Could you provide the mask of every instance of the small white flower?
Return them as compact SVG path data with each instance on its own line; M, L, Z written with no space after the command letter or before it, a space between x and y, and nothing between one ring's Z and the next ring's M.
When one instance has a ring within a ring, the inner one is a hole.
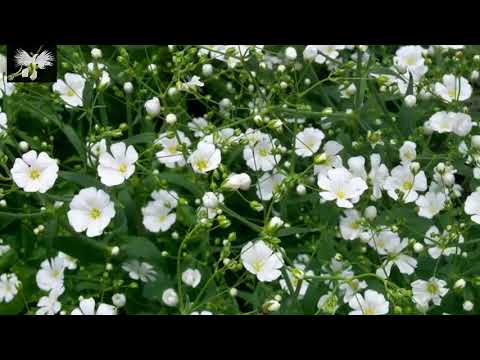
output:
M465 202L464 209L466 214L471 215L471 220L478 224L480 224L480 191L476 191L474 192L468 196Z
M310 127L309 128L305 128L302 132L298 133L295 140L295 153L302 157L308 157L314 155L319 149L322 141L325 137L324 133L320 130Z
M353 309L348 315L386 315L389 311L389 303L383 295L373 290L366 290L363 296L360 294L356 294L351 298L349 302L349 306Z
M190 268L185 270L182 274L182 281L187 285L193 288L196 288L200 282L202 277L201 272L197 269L190 269Z
M440 192L437 193L429 191L424 195L419 196L417 200L416 199L416 204L419 208L418 215L426 218L431 219L437 214L444 209L445 203L447 199L445 194Z
M408 164L415 160L417 155L416 152L416 147L417 145L413 142L409 141L405 141L402 146L399 150L400 157L402 165L403 164Z
M441 233L437 227L433 225L427 231L425 235L424 241L427 246L429 246L428 251L429 254L433 259L437 259L441 256L448 256L456 254L458 255L461 254L461 247L451 246L453 240L448 231ZM462 235L459 235L456 239L458 244L464 243L464 239Z
M88 142L86 146L87 148L87 163L90 167L96 165L98 160L101 155L107 152L107 144L105 139L102 139L102 140L98 142L93 144L89 143Z
M432 276L428 281L422 280L417 280L411 283L413 295L413 301L417 304L428 306L429 302L432 301L434 305L440 305L442 298L447 294L448 290L445 286L446 286L446 281L438 279Z
M342 236L345 240L353 240L359 238L363 230L361 226L361 221L362 219L360 214L357 210L353 209L348 209L344 211L344 216L340 216L340 232Z
M109 195L102 190L91 187L90 188L82 189L78 194L74 196L70 204L70 209L67 214L69 222L76 232L82 232L86 230L86 235L89 237L93 237L101 235L112 219L115 215L114 203L110 199Z
M77 264L78 260L60 251L59 251L56 258L61 259L59 260L63 261L64 267L70 270L74 270L77 268Z
M264 173L258 180L256 187L257 189L256 194L260 199L264 201L268 201L272 198L274 194L279 192L282 184L285 178L284 174L277 172L271 173L273 174L268 173Z
M175 191L171 190L168 191L164 190L161 190L157 191L153 191L151 194L152 199L157 202L164 207L171 210L176 208L178 204L178 200L179 196L178 195Z
M102 303L99 304L97 309L95 311L95 300L92 298L88 298L86 299L82 299L79 304L79 307L74 309L71 313L71 315L117 315L117 311L116 307L108 304Z
M54 91L60 94L60 98L66 103L66 107L74 107L83 106L83 95L86 79L80 75L72 73L65 73L65 81L58 79L56 83L53 84L53 91Z
M13 167L11 170L12 177L15 183L26 192L37 192L44 193L52 188L58 176L59 167L54 159L50 158L48 154L42 151L37 157L37 153L35 150L31 150L15 160Z
M472 88L467 79L463 77L456 77L452 74L445 74L442 79L442 83L436 82L434 91L437 95L447 102L458 101L464 101L470 98L472 92Z
M451 112L440 111L433 114L427 122L429 127L434 131L441 133L445 133L452 132L459 136L465 136L471 131L473 124L471 118L468 114Z
M197 311L195 311L190 314L191 315L204 315L202 316L209 315L213 315L213 313L209 311L205 310L199 312Z
M145 283L151 281L155 279L156 272L153 268L153 266L145 262L140 263L138 260L132 260L122 264L122 269L128 273L130 278L134 280L140 280Z
M143 217L143 224L148 231L156 233L160 231L164 232L170 229L172 225L176 222L176 214L171 212L171 208L165 207L161 202L157 201L150 201L146 206L141 209Z
M42 262L40 270L37 272L36 277L37 286L41 289L47 291L54 289L59 288L63 286L64 273L65 268L65 264L62 258L55 257L57 258L47 259Z
M146 111L149 116L155 117L159 115L160 113L161 107L159 99L156 97L153 98L148 100L147 100L144 105Z
M38 74L37 69L44 69L53 65L54 58L52 54L47 49L38 54L36 53L31 55L26 51L22 49L17 49L16 53L14 57L16 66L22 68L23 68L21 75L23 78L28 77L33 81L37 79Z
M9 274L5 273L0 275L0 303L4 302L7 303L11 302L16 295L18 290L18 288L21 284L16 275L12 273Z
M181 84L181 89L184 90L188 91L189 90L194 90L198 87L203 87L204 85L205 84L201 81L199 76L194 75L186 82Z
M251 185L251 179L249 175L245 173L238 174L234 173L231 173L228 177L223 186L228 189L233 190L243 190L245 191L249 189Z
M344 147L339 143L333 140L326 142L323 148L324 153L320 155L323 161L319 164L314 166L314 175L321 174L326 175L327 171L333 168L337 168L342 167L342 159L338 154Z
M414 202L418 197L418 191L423 191L427 190L427 182L426 177L423 171L418 172L417 174L413 174L409 166L407 165L398 165L391 171L391 175L385 180L384 189L387 190L388 195L395 200L398 200L398 196L396 190L403 194L403 200L405 203Z
M7 117L6 113L2 112L0 112L0 137L4 136L6 135L7 127L8 129L7 122Z
M255 275L260 282L270 282L276 280L281 274L280 268L284 266L283 258L280 252L275 252L261 240L254 243L249 241L246 245L244 245L241 251L241 260L245 268L251 273Z
M379 154L371 154L370 158L371 168L367 178L371 181L372 187L372 195L374 199L380 199L382 196L382 191L385 182L389 175L389 171L385 164L381 164L381 158Z
M320 196L327 201L336 201L337 206L345 208L352 208L354 203L358 202L363 193L368 187L364 180L359 177L354 177L349 171L344 168L337 168L335 169L328 170L327 175L319 175L317 183L321 190L325 190L320 192Z
M198 138L202 138L206 135L205 131L206 131L209 125L209 123L202 117L198 117L194 118L187 124L189 129L194 132L194 136Z
M183 145L187 147L191 147L191 142L189 138L181 131L176 131L176 135L171 138L167 137L167 133L160 134L158 139L155 142L155 144L159 144L164 148L155 154L159 162L170 168L174 168L176 166L184 166L186 163L186 158L181 151L180 145Z
M125 306L126 302L126 296L122 293L115 293L112 297L112 304L118 308Z
M165 290L162 295L162 300L166 306L174 307L177 306L178 302L178 296L176 292L173 288L169 288Z
M312 276L315 274L311 269L304 273L305 265L301 264L296 264L295 268L286 270L287 275L291 286L295 294L298 288L298 298L301 299L304 297L310 285L308 281L303 279L304 276ZM279 283L282 289L290 294L290 291L286 280L282 278Z
M107 152L100 155L97 170L102 183L108 186L113 186L122 184L126 180L133 175L135 168L135 163L138 159L138 154L134 147L131 145L127 147L125 143L121 142L110 145L111 154Z
M219 200L216 194L212 192L206 192L202 198L203 205L207 208L215 208L218 206L219 202Z
M48 296L44 296L40 298L37 304L38 308L35 315L54 315L61 311L62 304L58 301L58 297L64 293L64 287L58 287L60 288L55 288L51 290Z
M246 163L248 167L255 171L270 171L279 163L281 159L281 155L273 155L272 152L274 149L273 141L269 135L261 134L258 139L254 144L246 145L243 151L243 156Z
M214 170L220 165L221 161L221 152L214 145L205 143L199 143L196 150L189 156L188 160L191 165L193 169L196 173L206 174L206 173Z

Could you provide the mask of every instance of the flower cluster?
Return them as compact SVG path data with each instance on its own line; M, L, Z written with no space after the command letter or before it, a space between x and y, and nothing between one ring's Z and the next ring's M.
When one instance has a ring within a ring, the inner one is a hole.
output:
M59 78L52 84L8 82L4 55L0 57L0 314L75 315L155 314L211 315L232 314L339 314L362 315L407 314L464 314L476 311L480 269L476 264L480 249L480 136L478 110L480 52L473 46L402 46L330 45L284 46L242 45L171 45L167 46L119 47L59 46Z

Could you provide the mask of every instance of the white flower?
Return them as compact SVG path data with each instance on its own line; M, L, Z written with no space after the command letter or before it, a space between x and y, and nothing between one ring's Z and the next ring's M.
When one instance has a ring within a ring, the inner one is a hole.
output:
M379 154L371 154L370 158L371 168L367 178L371 181L372 187L372 197L375 199L380 199L382 196L382 190L385 182L389 175L389 171L385 164L381 164L381 158Z
M54 159L50 158L48 154L42 151L37 157L37 151L31 150L15 160L13 167L11 170L12 178L16 184L26 192L37 192L44 193L52 188L58 176L59 167Z
M2 112L0 112L0 137L4 136L6 135L7 127L7 117L6 113Z
M396 265L399 270L401 274L411 275L415 270L417 266L417 260L407 255L401 253L408 245L408 240L406 239L400 240L399 236L395 234L395 236L390 236L388 241L386 242L382 252L385 252L388 256L388 258L376 272L377 276L382 278L386 278L390 276L392 266Z
M60 251L59 251L56 258L60 259L63 261L65 268L69 269L70 270L75 270L77 267L77 262L78 260Z
M108 304L102 303L99 304L97 310L95 310L95 300L92 298L88 298L86 299L82 299L79 304L79 308L75 308L71 313L71 315L117 315L117 311L116 307Z
M246 173L237 174L235 173L231 173L226 180L223 186L227 189L234 190L243 190L245 191L249 189L251 185L251 180L250 176Z
M12 273L9 274L5 273L0 275L0 303L4 302L7 303L11 302L16 295L18 290L18 288L21 284L16 275Z
M161 107L159 99L156 97L153 98L148 100L143 104L148 115L155 117L159 115L160 113Z
M454 239L450 235L448 231L445 231L441 234L439 230L436 226L431 226L427 231L425 235L424 241L427 246L429 246L428 251L429 255L434 259L437 259L441 256L448 256L456 254L458 255L461 254L461 247L449 246ZM459 245L464 242L464 237L460 234L456 239Z
M405 141L402 146L399 150L400 157L402 165L403 164L408 164L415 160L417 155L416 152L416 147L417 145L413 142L409 141Z
M0 245L0 256L4 255L6 253L11 249L10 245Z
M282 184L286 176L281 173L275 172L271 174L269 173L264 173L258 180L256 187L257 189L256 194L260 199L264 201L268 201L272 198L274 194L279 192Z
M107 144L105 139L102 139L102 140L96 143L92 144L91 143L87 143L86 148L87 146L87 164L90 166L95 166L98 160L101 155L107 152Z
M349 170L354 177L358 177L366 181L367 179L367 173L365 169L365 158L362 156L355 156L357 157L352 157L348 159L347 163L349 167Z
M80 75L72 73L65 73L65 81L58 79L56 83L53 84L52 90L60 94L60 98L66 103L66 107L74 107L83 106L83 95L86 79Z
M176 131L176 135L171 138L167 137L167 133L160 134L159 138L155 142L155 144L159 144L164 148L155 154L159 162L165 165L170 168L174 168L176 166L184 166L186 163L186 158L183 154L179 148L181 144L189 148L191 146L191 142L189 138L181 131Z
M361 224L362 219L360 214L357 210L353 209L348 209L344 211L344 216L340 216L340 232L342 236L346 240L353 240L358 238L363 231Z
M384 315L388 313L389 309L389 303L383 295L373 290L366 290L363 297L361 294L357 294L352 297L349 302L349 306L353 309L348 315Z
M442 79L442 83L436 82L434 91L437 95L447 102L451 102L455 100L460 101L464 101L470 98L472 92L472 88L467 79L463 77L456 77L452 74L445 74Z
M132 260L122 264L122 269L128 273L130 278L134 280L140 280L145 283L154 280L156 275L156 271L152 268L154 267L148 263L144 262L141 263L137 260Z
M309 128L305 128L302 132L298 133L295 140L295 153L302 157L308 157L314 155L319 149L322 141L325 137L324 133L321 130L310 127Z
M451 112L440 111L432 115L427 122L429 127L434 131L441 133L445 133L452 132L459 136L466 136L470 132L473 125L471 118L468 114Z
M260 282L270 282L276 280L281 274L280 268L282 268L284 263L283 258L280 252L275 252L261 240L254 243L251 241L244 245L241 251L241 260L245 268L251 273L255 275Z
M164 190L161 190L157 191L153 191L151 194L152 199L157 202L164 207L171 210L177 207L178 203L178 198L179 198L178 194L174 191L170 190L168 191Z
M465 202L464 209L466 214L471 215L471 220L478 224L480 224L480 191L476 191L474 192L468 196Z
M102 183L108 186L113 186L122 184L126 180L133 175L135 168L135 163L138 159L138 154L134 147L131 145L127 147L125 143L121 142L110 145L111 154L107 152L100 155L97 170Z
M194 132L194 136L198 138L204 137L206 135L205 132L210 124L202 117L197 117L195 118L194 118L187 124L189 129Z
M126 296L122 293L115 293L112 297L112 304L118 308L125 306L126 302Z
M395 200L398 200L398 196L396 190L403 194L403 200L405 203L414 202L418 197L417 191L423 191L427 190L427 182L426 177L423 171L421 171L414 175L408 165L397 165L391 172L391 176L387 178L384 185L384 189L387 190L388 195Z
M189 90L194 90L198 87L203 87L204 85L205 84L201 81L199 76L194 75L186 82L181 84L181 89L184 90L188 91Z
M148 231L156 233L160 231L164 232L171 228L171 227L176 221L176 214L171 212L171 208L165 207L161 202L157 201L150 201L146 206L141 209L143 217L143 224Z
M61 311L62 304L58 301L58 297L64 293L64 287L58 287L60 288L55 288L51 290L49 294L40 298L37 304L38 308L35 315L54 315Z
M348 280L344 282L339 285L339 289L343 294L343 300L346 304L347 303L358 293L362 290L367 288L367 285L366 281L361 281L358 279L348 279Z
M213 315L213 313L209 311L205 310L199 312L197 311L195 311L190 314L191 315L204 315L202 316L209 315Z
M308 45L304 51L304 58L309 59L314 59L316 63L322 64L326 62L330 61L330 59L336 59L339 55L339 50L345 49L345 45Z
M37 78L38 74L37 69L44 69L53 65L54 57L47 49L38 54L31 55L23 49L17 49L16 53L14 57L16 66L22 68L23 68L21 74L23 78L28 77L33 81Z
M93 237L101 235L112 219L115 215L114 203L110 199L109 195L102 190L91 187L90 188L82 189L78 194L74 196L70 204L70 209L67 214L69 222L76 232L82 232L86 230L86 235L89 237Z
M221 152L214 145L200 142L198 145L196 150L189 156L188 160L191 165L193 169L196 173L206 174L206 173L216 169L220 165L221 161Z
M252 170L257 171L270 171L279 163L281 159L281 155L273 155L271 150L274 150L273 140L268 135L260 134L258 141L253 144L246 145L243 151L243 156L246 163Z
M321 190L325 190L320 192L320 196L324 199L328 201L336 200L337 206L345 208L352 208L354 203L358 202L363 193L368 187L364 180L359 177L354 177L349 171L344 168L338 168L334 169L328 170L327 175L319 175L317 183Z
M15 83L8 82L7 79L7 60L5 56L1 54L0 55L0 99L2 99L4 95L8 96L12 95L15 90Z
M58 288L62 287L63 285L64 274L65 266L63 259L57 257L55 258L47 259L42 262L40 270L37 272L36 277L37 286L41 289L47 291Z
M173 288L169 288L165 290L162 295L162 300L166 306L175 307L178 303L178 296L174 289Z
M396 52L396 56L394 56L394 64L401 70L405 72L410 72L416 76L421 77L429 69L424 65L424 61L423 55L425 51L421 46L413 45L400 47Z
M193 288L196 288L200 282L202 277L201 272L197 269L191 269L189 268L182 273L182 281L187 285Z
M344 147L339 143L335 141L327 141L323 147L324 152L319 156L323 159L322 163L314 166L314 175L321 174L326 174L329 169L336 168L342 167L342 161L341 156L337 155Z
M424 195L419 196L417 200L416 199L416 204L419 208L418 215L426 218L431 219L442 210L444 209L445 203L447 199L445 194L440 192L437 193L429 191Z
M216 194L212 192L206 192L202 198L203 205L207 208L215 208L218 206L219 202L219 200Z
M438 279L432 276L428 281L421 280L417 280L411 283L413 295L413 301L417 304L428 306L429 302L432 301L434 305L440 305L442 298L447 294L448 290L445 286L446 286L446 281Z

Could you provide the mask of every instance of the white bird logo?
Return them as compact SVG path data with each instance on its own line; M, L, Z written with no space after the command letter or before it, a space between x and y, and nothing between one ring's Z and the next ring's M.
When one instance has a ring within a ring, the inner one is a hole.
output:
M54 57L47 49L41 52L42 46L35 54L30 54L26 51L22 49L17 49L16 53L14 57L16 66L21 68L15 73L8 77L10 81L17 76L21 74L23 78L29 77L33 81L38 77L37 69L45 69L45 68L53 65Z

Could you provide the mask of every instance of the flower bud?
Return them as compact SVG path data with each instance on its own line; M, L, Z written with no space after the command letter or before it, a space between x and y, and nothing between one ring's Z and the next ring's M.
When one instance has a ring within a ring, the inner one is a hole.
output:
M463 309L468 312L473 310L474 305L470 300L469 302L468 300L463 303Z
M364 215L368 220L372 221L376 218L377 214L377 210L375 206L369 206L365 209L364 214Z
M131 94L133 92L134 88L132 83L130 82L125 82L123 86L124 92L127 94Z
M112 256L116 256L118 255L120 250L118 246L115 246L111 248L111 254Z
M405 101L405 105L410 108L415 106L416 104L416 97L413 95L407 95L404 100Z
M101 58L102 56L102 52L101 50L97 48L93 48L91 51L91 54L92 58L97 59Z
M160 114L160 110L161 108L159 99L156 97L153 98L145 102L144 106L146 111L150 116L154 117L159 115Z
M169 113L166 117L166 122L170 125L174 125L172 124L176 123L177 119L176 115L172 113Z
M178 303L178 296L174 289L173 288L169 288L165 290L162 295L162 300L166 306L175 307Z
M202 67L202 74L206 77L212 75L213 71L213 66L210 64L204 64Z
M454 285L454 289L461 289L465 288L466 284L465 280L462 278L456 281Z
M123 307L126 303L126 296L122 293L117 293L112 296L112 304L119 308Z

